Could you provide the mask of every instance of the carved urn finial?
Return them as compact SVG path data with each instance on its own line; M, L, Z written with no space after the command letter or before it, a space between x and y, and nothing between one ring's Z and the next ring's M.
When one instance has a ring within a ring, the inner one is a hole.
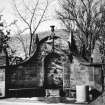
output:
M51 25L50 28L51 26L51 32L54 32L55 28L54 30L55 25Z
M54 27L56 26L52 25L50 26L51 28L51 34L50 38L53 40L52 45L52 51L54 54L54 37L55 35L54 30L55 32Z

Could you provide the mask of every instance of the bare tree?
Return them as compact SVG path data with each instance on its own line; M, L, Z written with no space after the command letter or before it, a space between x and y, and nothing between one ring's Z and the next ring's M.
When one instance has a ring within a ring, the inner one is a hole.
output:
M76 31L78 31L75 37L81 42L82 53L85 54L82 56L89 56L86 58L90 58L92 53L95 46L95 43L99 37L100 33L102 29L103 25L105 22L102 17L103 15L102 6L103 8L104 4L103 6L100 0L63 0L61 1L59 0L59 3L62 11L57 11L57 15L58 19L60 19L62 21L66 28L69 33L71 30L74 31L74 26L76 27Z
M19 16L22 22L25 23L26 27L26 28L29 32L30 36L30 40L29 51L29 57L30 55L32 50L33 36L35 35L36 31L41 23L44 21L45 21L45 14L47 10L48 5L48 1L46 0L45 0L42 5L41 0L31 0L31 3L29 0L29 2L26 0L22 0L22 4L21 2L22 5L21 9L20 9L19 10L19 5L17 4L15 0L13 0L15 9L16 9L17 13ZM25 11L23 11L21 10L22 9L24 8Z
M27 44L27 40L26 42L27 38L24 37L23 34L27 29L26 28L23 30L21 30L17 23L18 21L19 20L15 20L8 25L6 24L5 28L9 27L11 31L13 31L14 36L18 41L19 39L19 41L21 44L25 55L25 59L28 58L28 53ZM14 26L14 30L13 28Z
M24 51L25 55L25 59L28 58L28 54L27 45L24 40L26 39L23 37L22 38L22 33L25 31L18 30L16 34L14 35L16 35L15 38L17 38L20 42Z

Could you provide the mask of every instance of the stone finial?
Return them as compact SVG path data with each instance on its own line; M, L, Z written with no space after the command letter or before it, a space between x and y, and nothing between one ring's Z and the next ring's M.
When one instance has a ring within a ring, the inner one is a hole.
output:
M55 25L51 25L50 28L51 26L51 32L54 32L54 29Z

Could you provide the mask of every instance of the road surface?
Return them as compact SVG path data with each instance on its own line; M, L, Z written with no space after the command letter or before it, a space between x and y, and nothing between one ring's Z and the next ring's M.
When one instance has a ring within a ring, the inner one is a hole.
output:
M61 102L56 98L51 99L50 97L50 99L46 99L46 100L43 98L33 97L31 98L10 98L0 99L0 105L39 105L37 104L43 105L47 105L51 103L51 105L63 105L67 104L72 105L88 105L86 103L82 104L84 103L80 104L79 102L79 104L75 103L74 104L72 99L70 103L70 101L68 102Z

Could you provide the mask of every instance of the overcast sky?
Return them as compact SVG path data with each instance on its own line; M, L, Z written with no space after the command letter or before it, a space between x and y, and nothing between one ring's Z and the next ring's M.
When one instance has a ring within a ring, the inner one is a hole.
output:
M55 25L57 30L58 29L60 28L60 22L54 18L55 14L55 11L58 6L57 4L57 0L50 0L51 2L50 6L49 4L48 14L50 15L51 19L51 20L45 22L41 24L41 25L38 30L39 31L43 31L51 29L48 27L51 25ZM8 23L12 22L15 18L12 5L12 0L0 0L0 10L4 10L2 12L4 20L5 18Z

